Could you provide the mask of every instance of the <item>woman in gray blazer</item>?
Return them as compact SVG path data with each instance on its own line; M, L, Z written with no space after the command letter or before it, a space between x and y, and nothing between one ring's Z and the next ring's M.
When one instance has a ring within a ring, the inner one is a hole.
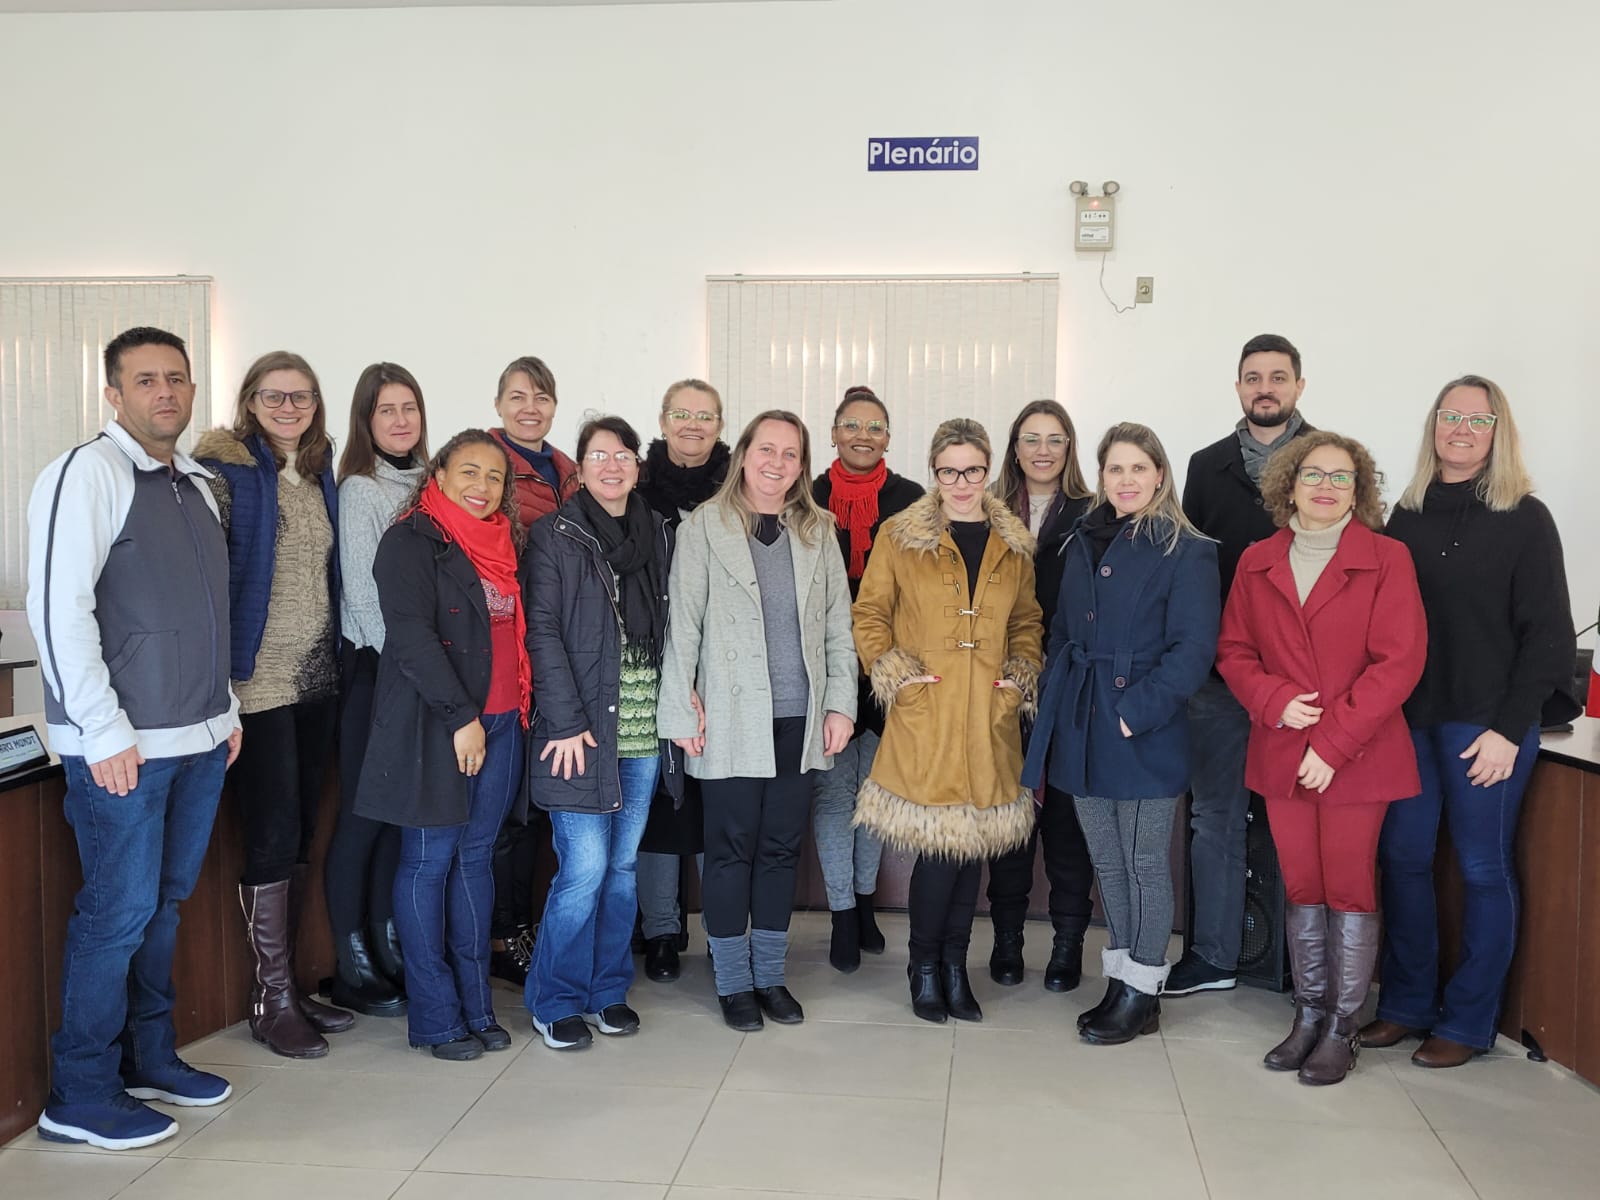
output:
M812 770L826 770L851 737L857 710L857 669L851 633L850 592L842 557L834 547L831 518L811 497L809 435L799 416L772 410L754 417L736 442L723 488L681 524L669 581L670 611L657 714L658 734L685 749L687 774L702 782L706 850L701 893L724 1021L742 1032L762 1028L764 1014L781 1023L799 1023L804 1013L785 986L785 962L797 864L809 812Z

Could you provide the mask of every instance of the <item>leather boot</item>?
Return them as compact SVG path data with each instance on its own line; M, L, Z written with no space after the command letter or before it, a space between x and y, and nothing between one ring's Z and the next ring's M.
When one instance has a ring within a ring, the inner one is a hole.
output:
M875 921L874 898L872 894L856 893L856 912L859 930L859 944L862 952L882 955L886 949L886 939Z
M861 966L859 918L853 909L831 912L832 929L829 954L829 964L842 973L853 973Z
M403 950L394 919L390 917L371 926L367 944L374 965L380 973L402 997L406 995Z
M939 976L939 964L934 962L910 963L907 968L913 1012L918 1018L937 1023L944 1023L949 1016Z
M942 962L939 966L939 976L946 1008L950 1016L960 1020L977 1023L983 1020L982 1011L971 989L970 980L965 962L954 963Z
M1015 986L1023 981L1025 970L1023 955L1024 934L1022 930L1003 930L996 927L994 934L994 943L989 963L989 972L993 981L1002 986Z
M1044 974L1043 987L1050 992L1064 993L1075 989L1081 981L1082 965L1083 937L1082 933L1062 935L1058 933L1055 937L1050 958Z
M680 977L681 967L676 934L669 934L645 940L644 963L646 977L657 982L667 982L676 980Z
M290 878L288 940L289 977L296 1001L305 1017L319 1033L332 1033L346 1031L354 1025L355 1019L351 1013L341 1009L322 1004L306 993L299 985L295 970L295 956L309 870L308 864L297 864Z
M249 1022L253 1039L278 1054L290 1058L317 1058L327 1055L328 1044L299 1009L290 977L288 931L290 882L286 880L259 886L240 885L240 896L254 959L254 982L252 988Z
M1329 1016L1320 1039L1298 1072L1300 1082L1312 1085L1330 1085L1342 1081L1355 1064L1359 1048L1359 1012L1368 995L1381 941L1381 922L1377 913L1356 913L1330 909L1328 915Z
M1286 904L1286 931L1294 986L1295 1020L1289 1035L1263 1057L1264 1066L1279 1071L1299 1070L1320 1037L1327 1013L1328 958L1327 953L1327 908L1322 905Z
M1126 1043L1142 1035L1159 1031L1159 994L1171 964L1146 964L1135 961L1130 956L1120 963L1118 972L1123 988L1114 1001L1099 1014L1086 1021L1080 1030L1080 1037L1093 1044L1111 1045Z
M336 941L337 964L330 991L331 997L335 1004L362 1014L380 1017L398 1017L407 1014L407 1002L377 970L370 958L364 936L360 931L352 931Z
M1103 976L1107 982L1105 994L1097 1005L1078 1015L1077 1028L1081 1032L1089 1022L1094 1020L1116 1003L1119 996L1126 987L1120 979L1121 967L1127 962L1128 954L1125 949L1102 948L1101 955Z
M1363 1026L1359 1032L1360 1044L1363 1048L1387 1048L1392 1047L1409 1037L1425 1038L1429 1032L1425 1029L1415 1028L1379 1018Z

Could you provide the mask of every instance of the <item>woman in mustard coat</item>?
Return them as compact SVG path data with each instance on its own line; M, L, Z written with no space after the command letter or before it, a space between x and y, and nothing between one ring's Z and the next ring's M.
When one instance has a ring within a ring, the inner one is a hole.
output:
M855 821L895 847L918 852L910 884L910 976L913 1011L927 1021L983 1019L965 969L982 862L1026 842L1033 824L1032 794L1021 786L1020 713L1033 708L1041 659L1041 612L1034 588L1033 537L1006 505L983 490L990 463L990 443L982 426L967 418L941 423L929 451L935 490L883 525L852 610L856 648L886 719L878 755L858 797Z

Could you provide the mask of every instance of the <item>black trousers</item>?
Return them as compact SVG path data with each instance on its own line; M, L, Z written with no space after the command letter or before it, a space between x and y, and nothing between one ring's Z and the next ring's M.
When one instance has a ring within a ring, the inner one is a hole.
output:
M704 815L705 854L702 893L707 934L712 937L739 937L749 928L780 931L788 930L793 908L798 863L811 812L812 774L800 770L805 730L805 717L779 718L773 722L776 775L772 778L739 777L700 781Z
M1044 803L1033 833L1026 844L990 861L987 894L995 930L1005 932L1019 932L1024 928L1033 878L1036 847L1043 846L1045 872L1049 883L1048 909L1057 939L1082 939L1094 911L1090 897L1094 876L1089 851L1071 796L1047 786Z
M341 659L343 696L339 736L340 804L336 826L326 854L324 882L331 927L336 942L349 934L382 924L393 917L393 885L400 847L399 827L356 815L352 810L369 739L379 653L371 647L358 648L345 640Z
M245 863L242 884L259 887L289 879L296 865L307 861L316 825L328 755L334 744L337 698L329 697L242 715L243 745L230 775L241 807Z
M490 923L490 938L508 940L517 937L522 929L531 927L536 923L533 898L534 881L542 830L548 827L548 814L530 806L526 824L509 816L502 825L494 846L491 867L494 886L494 900Z
M965 861L921 855L914 864L909 885L908 907L910 928L909 955L912 964L943 961L954 964L965 964L975 915L978 890L983 865L981 858Z

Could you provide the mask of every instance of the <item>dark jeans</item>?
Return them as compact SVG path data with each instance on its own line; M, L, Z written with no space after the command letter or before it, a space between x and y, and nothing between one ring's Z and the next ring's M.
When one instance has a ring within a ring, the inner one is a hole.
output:
M1246 876L1245 841L1250 794L1243 781L1250 726L1249 717L1220 678L1212 674L1188 702L1192 756L1190 798L1190 868L1193 894L1192 939L1186 948L1217 969L1231 972L1237 969L1242 933Z
M484 768L472 779L469 815L466 824L402 829L400 861L394 888L395 919L404 952L410 1041L417 1046L441 1044L487 1027L494 1019L488 979L490 910L493 898L490 860L496 835L517 794L523 767L523 735L517 710L481 717L486 734Z
M384 923L393 915L393 882L399 855L399 828L352 812L370 732L379 652L369 647L357 648L346 640L341 658L343 702L339 732L340 805L335 829L326 854L324 879L331 928L336 941L350 934Z
M705 857L702 884L705 925L710 937L740 937L749 929L787 931L792 914L798 861L811 809L812 773L800 771L805 725L804 717L780 718L773 722L776 775L772 778L736 777L718 780L701 780L705 833Z
M104 1102L122 1091L121 1071L163 1066L175 1060L173 961L179 917L178 907L194 890L214 824L225 769L226 743L209 752L180 758L153 758L140 765L137 788L122 798L97 787L83 757L62 756L67 788L63 811L75 835L84 880L68 924L63 962L61 1025L52 1039L52 1102L75 1104Z
M1473 786L1466 777L1470 762L1458 757L1483 730L1481 726L1449 723L1412 731L1423 791L1418 796L1390 804L1378 847L1385 926L1378 1017L1483 1050L1495 1041L1504 987L1516 943L1520 896L1513 847L1522 798L1539 752L1539 729L1532 727L1520 744L1513 773L1507 780L1486 788ZM1447 823L1464 881L1461 962L1440 990L1438 933L1433 866L1441 814Z
M991 916L996 932L1021 932L1026 919L1029 895L1033 882L1036 849L1042 842L1046 875L1049 882L1048 907L1056 938L1082 940L1094 910L1090 896L1094 877L1089 850L1070 795L1048 787L1035 827L1027 843L990 861L987 892Z
M541 810L530 808L526 824L507 819L498 832L492 853L492 875L494 896L490 937L507 941L516 938L521 930L536 924L532 898L541 828L549 819Z
M943 961L954 964L965 964L971 935L982 868L982 859L964 861L920 855L914 864L909 885L908 903L909 921L909 957L912 964Z
M244 742L231 774L239 802L244 835L245 866L242 881L246 886L261 886L289 879L297 864L306 862L316 827L327 758L334 741L337 698L329 697L240 716Z

